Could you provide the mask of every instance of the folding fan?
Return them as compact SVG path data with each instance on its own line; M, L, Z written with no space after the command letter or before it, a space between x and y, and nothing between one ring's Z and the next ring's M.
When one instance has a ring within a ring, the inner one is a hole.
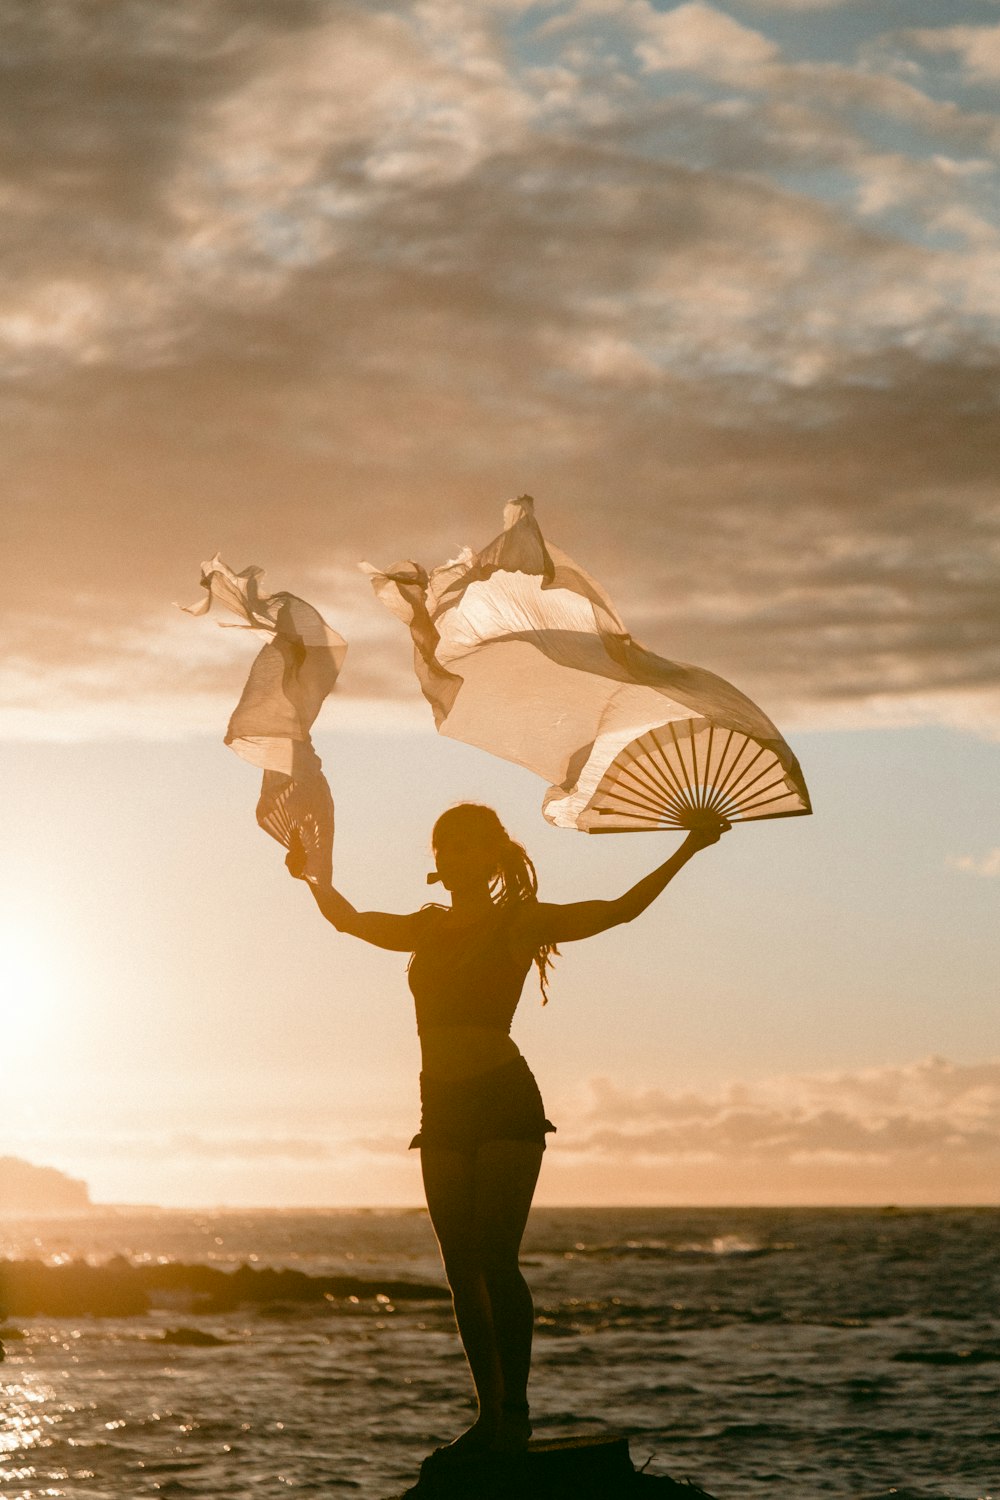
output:
M294 778L266 770L255 815L259 825L287 849L299 848L304 855L307 873L330 877L334 828L334 807L329 785L322 773Z
M810 813L809 796L796 758L770 719L742 692L711 671L656 656L632 639L600 584L542 536L529 495L506 505L503 532L477 554L469 550L429 573L410 560L383 572L365 564L378 598L410 628L415 669L439 732L531 769L551 783L541 809L550 824L590 832L649 831Z
M810 811L772 750L741 733L720 729L702 717L664 724L641 735L622 750L605 772L590 802L577 819L577 826L591 833L654 831L661 829L694 829L718 823L800 815Z

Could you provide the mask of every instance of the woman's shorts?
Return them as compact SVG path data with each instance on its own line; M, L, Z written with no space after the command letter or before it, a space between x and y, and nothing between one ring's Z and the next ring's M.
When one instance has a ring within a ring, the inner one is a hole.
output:
M524 1058L519 1056L499 1067L467 1079L448 1081L421 1076L421 1130L410 1143L410 1149L425 1146L452 1149L472 1154L487 1141L520 1140L536 1142L545 1148L545 1134L557 1129L546 1117L538 1086Z

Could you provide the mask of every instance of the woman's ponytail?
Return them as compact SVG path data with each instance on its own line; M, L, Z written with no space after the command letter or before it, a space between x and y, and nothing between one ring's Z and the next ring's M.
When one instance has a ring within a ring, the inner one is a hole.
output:
M538 879L534 865L523 846L514 840L503 829L503 841L498 851L498 873L493 885L494 899L498 905L504 906L512 902L537 899ZM538 971L543 1005L548 1003L548 972L552 956L558 956L558 949L555 944L542 944L533 956Z

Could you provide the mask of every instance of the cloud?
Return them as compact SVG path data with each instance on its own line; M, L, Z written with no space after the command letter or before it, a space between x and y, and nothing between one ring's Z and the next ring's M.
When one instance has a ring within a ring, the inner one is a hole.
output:
M870 0L732 0L737 7L764 14L782 13L805 14L823 11L856 9L870 6Z
M980 83L992 83L1000 80L1000 24L994 25L958 25L914 29L903 33L903 39L922 51L933 54L956 54L969 82Z
M983 856L949 856L947 863L952 868L980 876L984 878L1000 878L1000 847L995 847Z
M736 0L745 7L762 12L788 12L800 14L838 9L856 8L868 4L870 0Z
M1000 383L1000 263L992 161L999 123L854 59L788 61L769 37L709 5L581 4L538 27L516 6L448 3L379 10L294 1L248 18L238 0L214 0L192 11L136 3L114 27L66 4L7 7L6 222L14 242L0 310L6 449L5 735L196 732L226 704L237 660L168 608L210 552L266 565L275 583L313 598L352 642L342 698L409 702L408 650L352 572L358 558L439 560L490 536L507 494L533 491L548 532L607 583L632 630L653 649L720 669L767 703L824 718L939 717L996 732L996 568L1000 555L992 434Z
M849 1071L787 1075L731 1083L709 1091L634 1088L622 1079L595 1078L577 1095L547 1101L559 1127L543 1177L544 1202L749 1203L996 1203L1000 1160L1000 1058L969 1065L933 1056L914 1061ZM8 1130L8 1148L27 1159L51 1161L89 1181L96 1201L135 1198L138 1169L154 1168L161 1201L192 1203L191 1167L198 1167L195 1201L245 1203L359 1202L358 1182L366 1184L365 1202L414 1202L419 1190L404 1146L409 1132L399 1121L380 1120L371 1134L358 1139L343 1120L311 1134L230 1130L69 1129L62 1133Z
M965 1066L934 1057L912 1063L847 1073L806 1075L733 1085L715 1095L672 1095L656 1090L633 1092L601 1079L591 1081L592 1099L577 1123L572 1150L595 1157L682 1164L685 1159L743 1165L750 1171L758 1163L799 1168L814 1160L848 1168L871 1166L909 1173L916 1161L938 1180L947 1161L970 1163L981 1169L1000 1165L1000 1061Z
M699 0L691 0L666 11L655 11L651 5L641 23L647 38L637 44L636 52L644 69L653 72L661 70L689 70L726 81L752 81L762 67L774 61L780 55L777 46L760 33L742 25L725 13Z

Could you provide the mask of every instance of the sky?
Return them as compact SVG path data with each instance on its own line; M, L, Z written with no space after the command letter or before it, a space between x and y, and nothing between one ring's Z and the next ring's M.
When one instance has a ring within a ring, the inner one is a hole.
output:
M255 642L174 608L197 598L200 562L214 553L312 601L351 648L316 734L337 802L336 878L355 904L405 912L426 901L430 823L454 799L489 801L531 850L546 900L616 895L671 851L675 836L591 840L544 824L538 778L434 735L403 627L376 603L358 561L439 563L496 535L506 498L531 492L544 532L606 586L633 635L654 652L721 672L763 706L799 754L816 814L737 830L699 857L639 922L563 951L545 1009L529 981L514 1027L557 1124L538 1195L547 1203L1000 1202L1000 1044L996 1031L1000 875L1000 502L995 469L1000 389L1000 0L737 0L673 4L636 0L432 0L409 4L12 0L0 16L5 247L0 305L4 589L0 713L6 832L0 852L0 972L4 995L0 1150L84 1176L96 1200L176 1204L416 1204L417 1047L403 962L326 928L253 820L256 775L221 745Z

